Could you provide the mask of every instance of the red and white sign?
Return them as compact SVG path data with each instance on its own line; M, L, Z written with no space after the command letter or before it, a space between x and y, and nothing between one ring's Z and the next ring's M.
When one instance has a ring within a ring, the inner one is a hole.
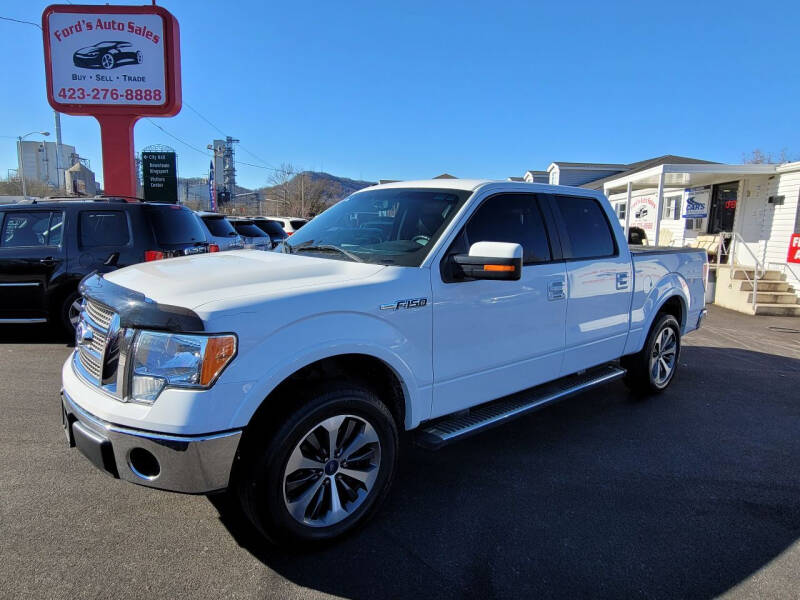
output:
M792 263L800 263L800 234L796 233L792 235L790 240L789 249L787 257L787 262Z
M43 10L42 23L48 101L54 109L65 114L94 116L100 122L103 151L104 187L107 194L134 196L136 192L133 139L133 125L142 116L173 116L181 110L179 30L177 20L166 9L156 6L52 5Z

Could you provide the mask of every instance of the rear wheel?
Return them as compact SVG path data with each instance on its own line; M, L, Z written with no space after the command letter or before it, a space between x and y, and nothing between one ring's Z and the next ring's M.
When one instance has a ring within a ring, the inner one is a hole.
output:
M354 384L336 384L315 391L269 435L261 438L258 431L250 431L243 447L243 465L238 474L236 485L245 514L265 536L277 542L292 545L305 545L329 541L345 535L362 524L372 515L386 495L394 475L398 443L397 427L390 412L370 389Z
M643 394L651 394L661 392L667 388L675 376L677 370L681 344L680 333L680 326L675 317L669 314L662 314L656 321L651 329L643 348L639 353L621 358L622 367L627 369L625 383L632 391Z
M113 55L107 53L102 56L101 60L101 64L104 69L112 69L115 65L115 59Z

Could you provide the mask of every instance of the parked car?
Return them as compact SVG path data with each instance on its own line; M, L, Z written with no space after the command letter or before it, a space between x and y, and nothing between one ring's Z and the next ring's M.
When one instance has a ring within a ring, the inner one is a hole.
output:
M269 219L278 222L287 234L289 237L301 228L308 222L308 219L296 217L274 217L270 216Z
M196 213L207 233L207 238L209 243L217 245L220 251L240 249L244 248L244 241L224 215L218 213L202 211Z
M260 250L270 250L272 247L272 241L268 234L258 227L251 218L239 217L230 217L229 221L236 231L242 238L245 248Z
M288 234L283 229L281 225L276 221L263 217L253 217L253 223L263 231L270 237L272 246L273 249L288 238Z
M80 310L78 284L84 276L94 271L107 272L139 262L189 254L209 252L209 245L198 221L190 210L178 205L153 204L110 198L94 198L86 200L60 200L28 202L0 206L0 323L41 323L49 320L71 330L77 322Z
M400 430L414 430L417 443L433 449L558 400L622 377L637 394L663 393L678 371L682 336L701 326L708 264L704 250L684 248L630 249L609 203L599 191L536 184L455 179L386 184L359 191L322 213L274 252L185 257L157 265L143 264L86 279L81 287L87 303L82 325L90 334L63 366L63 415L68 440L101 469L127 481L173 491L204 493L231 488L255 528L272 540L293 545L322 543L346 534L374 514L395 476ZM391 229L353 227L352 215L374 210L394 220ZM116 355L126 356L125 369L118 366ZM88 316L104 314L102 323Z

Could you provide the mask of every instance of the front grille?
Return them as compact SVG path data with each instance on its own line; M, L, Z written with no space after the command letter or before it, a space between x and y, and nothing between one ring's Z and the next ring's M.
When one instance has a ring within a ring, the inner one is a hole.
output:
M76 348L76 358L86 377L92 384L100 386L116 377L115 369L117 362L117 345L118 325L112 325L115 315L114 311L92 300L87 298L77 331ZM109 346L115 351L109 351Z
M105 307L91 300L87 299L85 309L93 321L107 332L114 314L112 310Z

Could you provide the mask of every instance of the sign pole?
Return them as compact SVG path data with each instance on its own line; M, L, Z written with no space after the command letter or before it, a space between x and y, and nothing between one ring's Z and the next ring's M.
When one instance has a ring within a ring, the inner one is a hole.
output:
M96 119L100 123L104 181L104 191L106 195L129 197L136 197L137 188L134 155L134 141L133 130L135 122L140 118L135 115L97 115Z

